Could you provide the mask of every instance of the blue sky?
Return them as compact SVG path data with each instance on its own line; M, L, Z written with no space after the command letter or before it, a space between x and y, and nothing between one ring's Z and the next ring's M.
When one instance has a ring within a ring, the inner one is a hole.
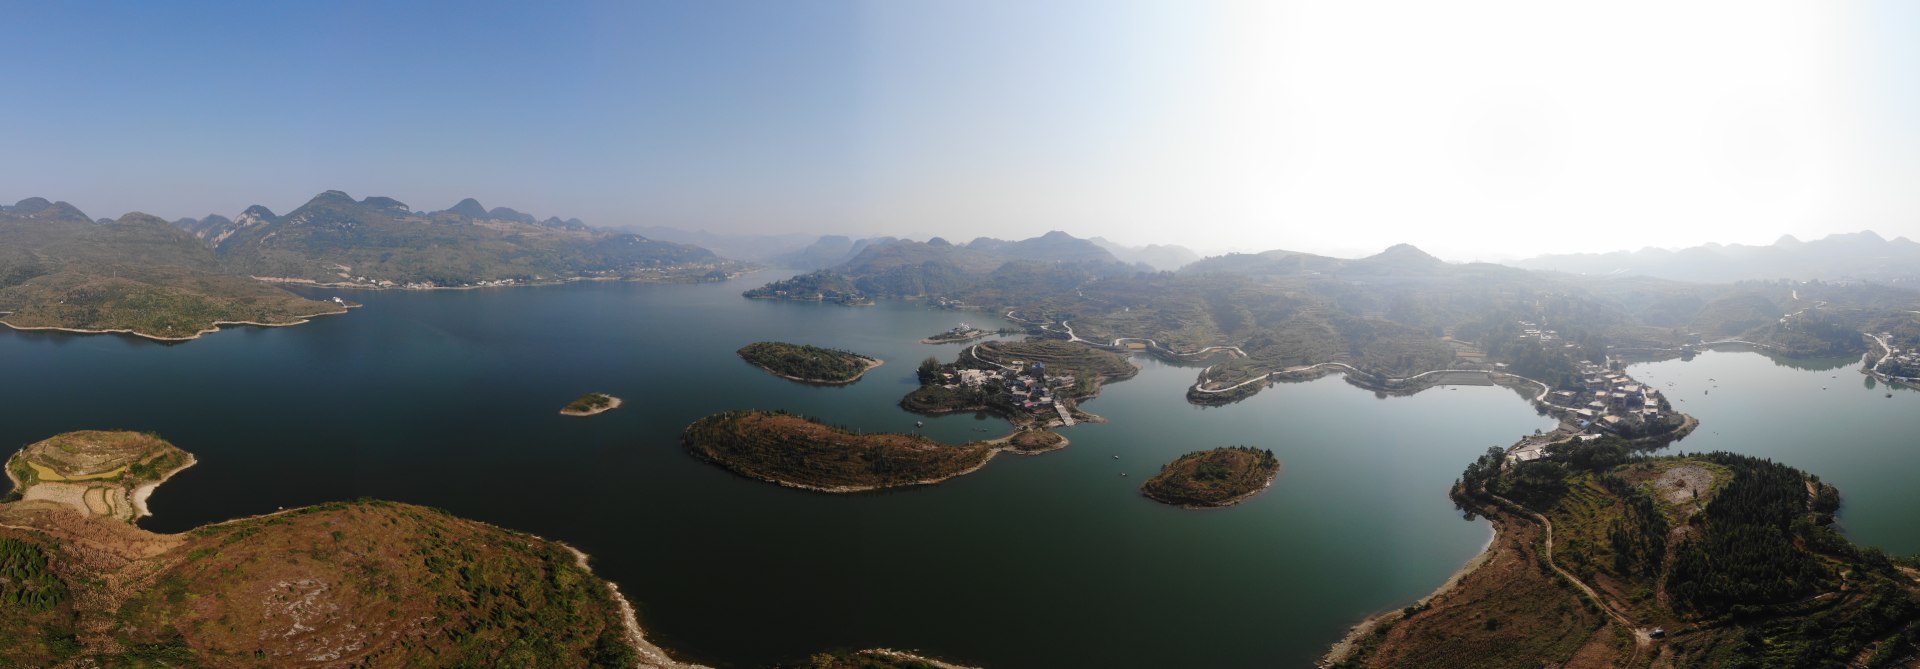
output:
M0 199L67 199L97 217L140 210L168 217L232 214L253 203L286 212L325 188L396 197L419 209L446 208L461 197L604 225L663 225L727 232L808 232L1023 237L1054 229L1133 242L1181 242L1205 250L1287 248L1353 255L1407 240L1455 259L1710 241L1753 242L1867 228L1920 237L1916 150L1916 10L1901 3L1664 3L1396 2L924 2L300 3L4 3L10 38L0 42Z

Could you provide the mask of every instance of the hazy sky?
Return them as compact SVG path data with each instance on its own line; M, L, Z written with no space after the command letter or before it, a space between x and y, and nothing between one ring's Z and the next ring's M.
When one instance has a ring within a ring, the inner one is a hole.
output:
M1131 243L1176 242L1203 250L1284 248L1352 255L1406 240L1450 259L1816 236L1864 228L1920 239L1920 5L1903 2L1360 2L1017 1L721 2L664 3L0 3L8 22L0 63L0 199L63 198L100 217L137 209L169 217L232 214L255 202L284 213L323 189L396 197L419 209L443 209L462 197L605 225L662 225L719 231L1023 237L1054 229Z

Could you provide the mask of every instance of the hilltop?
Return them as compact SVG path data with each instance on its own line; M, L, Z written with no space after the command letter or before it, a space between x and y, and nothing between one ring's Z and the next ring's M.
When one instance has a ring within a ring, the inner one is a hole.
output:
M313 316L343 313L348 305L307 299L228 271L211 249L190 234L156 217L135 212L105 223L93 221L72 205L32 197L12 206L0 206L0 322L18 329L45 329L84 332L118 332L165 340L191 339L225 324L288 325L302 323Z
M74 432L39 441L12 456L7 467L21 489L0 511L0 596L10 603L0 612L0 665L47 667L204 667L311 666L412 667L431 656L435 666L679 667L642 640L616 590L587 570L584 556L563 545L421 507L375 501L327 504L216 524L173 536L134 528L125 496L136 488L134 505L164 479L194 462L191 455L154 435L126 432Z
M1038 283L1054 289L1068 288L1095 277L1137 271L1094 243L1056 231L1034 238L1015 241L980 238L961 246L937 237L925 242L883 239L871 241L843 262L820 271L769 284L747 292L746 297L826 301L860 305L875 298L927 298L943 300L967 294L983 300L979 293L1002 293ZM849 251L859 244L849 242Z

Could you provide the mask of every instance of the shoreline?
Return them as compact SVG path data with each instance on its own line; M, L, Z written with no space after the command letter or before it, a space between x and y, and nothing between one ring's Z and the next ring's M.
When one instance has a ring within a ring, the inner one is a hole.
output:
M1405 608L1397 610L1387 610L1369 615L1351 627L1346 635L1332 645L1315 666L1324 669L1331 667L1348 659L1362 639L1371 634L1376 627L1387 621L1390 616L1404 612ZM1437 598L1453 591L1469 576L1490 561L1500 533L1499 523L1487 516L1491 531L1485 545L1435 590L1415 601L1408 607L1416 608L1425 606Z
M1271 488L1284 468L1284 464L1275 468L1273 472L1268 475L1261 486L1248 492L1227 499L1217 504L1185 504L1169 502L1156 497L1146 491L1144 482L1141 489L1141 495L1155 502L1184 509L1199 510L1217 509L1230 507L1247 501Z
M925 338L921 339L919 343L926 345L936 345L966 343L994 336L999 333L981 330L976 330L977 334L973 334L965 337L945 339Z
M863 360L867 361L867 366L851 378L844 380L826 380L795 377L779 373L750 361L741 358L750 365L779 378L805 384L834 386L851 384L861 379L866 374L884 364L885 360L864 356L856 356Z
M180 466L162 474L158 479L138 485L130 494L130 500L135 512L132 522L136 523L139 519L153 515L147 505L147 500L161 484L165 483L175 475L197 464L197 459L191 453L187 453L187 461Z
M676 661L662 648L646 640L643 629L639 625L634 607L619 589L618 585L610 579L600 578L606 585L608 594L614 601L620 613L624 639L639 657L639 668L644 669L708 669L706 666ZM560 541L553 541L573 555L577 566L589 574L594 574L586 554L568 543Z
M288 327L310 323L313 319L321 317L347 314L350 309L361 307L357 304L344 305L339 311L325 312L294 317L295 321L283 323L267 323L251 321L214 321L211 326L184 337L170 337L143 333L131 328L94 330L56 326L21 326L0 319L0 324L16 331L31 332L53 331L76 334L95 335L111 334L132 336L154 341L172 343L196 340L205 335L222 331L222 326Z
M596 415L607 412L620 407L623 403L622 399L611 395L607 395L610 401L607 405L595 408L585 411L576 411L563 408L558 412L562 415L576 417L583 417Z
M339 289L415 291L450 290L470 290L496 288L538 287L553 286L590 281L674 284L679 283L720 283L723 281L702 281L696 278L678 279L639 277L579 277L497 285L443 286L411 286L398 284L385 286L346 282L322 282L314 280L283 277L266 277L247 275L252 279L266 283L316 288ZM763 268L736 272L727 272L726 282L765 270Z

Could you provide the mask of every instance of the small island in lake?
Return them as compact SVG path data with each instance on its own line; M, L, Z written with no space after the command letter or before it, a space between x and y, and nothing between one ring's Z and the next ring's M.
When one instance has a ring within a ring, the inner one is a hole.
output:
M1233 446L1189 453L1164 466L1160 473L1145 482L1141 489L1144 495L1157 501L1191 508L1228 506L1245 500L1269 487L1280 471L1280 464L1271 451L1244 446Z
M561 414L571 416L591 416L618 408L622 403L622 399L602 393L588 393L570 403L560 411Z
M744 476L790 487L833 493L859 492L894 487L930 484L975 471L1001 451L1034 454L1064 447L1068 440L1059 434L1037 431L1019 431L1004 438L949 445L919 435L890 433L860 433L782 411L728 411L697 420L686 429L683 443L695 455Z
M840 385L857 381L867 372L881 365L884 361L842 350L779 342L756 342L739 349L737 353L747 362L781 378L804 383Z
M7 461L6 469L18 499L51 501L68 506L87 515L114 518L128 522L150 515L144 503L158 485L195 462L191 455L150 433L102 431L82 431L63 434L26 446Z
M930 345L956 343L962 343L996 335L995 331L984 330L964 323L962 323L948 331L944 332L922 339L921 343Z

